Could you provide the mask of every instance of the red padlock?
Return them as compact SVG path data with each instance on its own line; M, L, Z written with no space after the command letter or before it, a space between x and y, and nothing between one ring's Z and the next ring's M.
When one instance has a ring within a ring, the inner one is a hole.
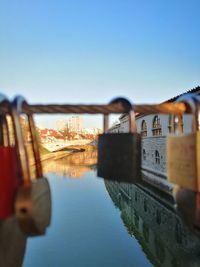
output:
M17 164L16 151L14 147L8 147L0 146L0 220L5 219L14 214L14 201L18 186L17 171Z
M14 214L14 204L19 182L17 175L17 156L15 147L10 147L9 132L9 128L8 123L6 118L6 114L1 114L0 125L0 220L4 220ZM0 95L0 107L8 107L9 103L7 99L4 96Z

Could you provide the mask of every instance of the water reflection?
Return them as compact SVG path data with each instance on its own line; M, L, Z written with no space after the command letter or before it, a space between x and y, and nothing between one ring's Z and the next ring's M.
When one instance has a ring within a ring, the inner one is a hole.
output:
M198 238L194 236L175 212L172 205L167 207L161 200L162 199L157 200L142 189L139 186L122 183L118 183L113 181L105 181L106 188L113 202L121 210L121 217L130 235L137 238L150 261L152 262L154 266L165 266L169 267L180 266L200 266L200 259L199 255L200 251L200 242Z
M23 266L26 267L42 267L46 266L53 267L57 266L90 267L108 267L112 266L119 267L128 267L132 266L137 267L148 267L152 266L141 249L137 240L133 240L124 228L119 215L119 211L115 209L105 188L103 179L97 179L95 167L96 159L96 153L91 153L83 152L60 160L48 162L44 162L44 166L51 186L52 196L52 208L53 212L51 225L48 229L46 236L28 239L28 244ZM84 179L71 179L71 174L68 170L72 167L79 170L81 166L90 169L81 177Z
M140 184L134 184L118 183L114 181L105 181L96 177L96 169L95 171L97 155L96 151L87 151L79 153L75 153L62 159L46 161L43 166L51 184L53 210L52 223L45 237L39 237L36 239L29 239L27 251L23 267L63 266L84 267L102 266L107 267L113 266L118 267L128 267L132 266L136 267L152 266L173 267L180 266L191 267L200 266L200 240L191 233L189 229L178 215L174 209L174 203L168 193L172 190L164 185L161 192L152 189L153 185L159 186L156 179L144 177ZM75 177L81 177L84 179L70 179Z
M48 174L46 173L52 172L56 174L56 175L73 178L78 178L82 177L85 173L91 170L96 168L97 158L97 151L95 150L93 151L87 151L75 153L66 156L61 159L56 160L52 159L53 160L48 160L44 165L44 173Z

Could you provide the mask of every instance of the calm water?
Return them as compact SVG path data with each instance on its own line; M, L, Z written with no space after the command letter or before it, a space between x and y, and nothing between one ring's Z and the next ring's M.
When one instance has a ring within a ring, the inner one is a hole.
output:
M42 237L30 238L29 237L23 267L60 267L64 266L75 267L114 266L118 267L149 266L200 266L200 247L199 240L193 237L188 229L174 212L174 211L166 207L153 197L148 194L142 189L133 185L119 184L115 182L106 182L102 179L96 177L95 163L96 159L96 152L83 152L63 159L46 162L44 168L49 180L52 192L52 221L46 235Z

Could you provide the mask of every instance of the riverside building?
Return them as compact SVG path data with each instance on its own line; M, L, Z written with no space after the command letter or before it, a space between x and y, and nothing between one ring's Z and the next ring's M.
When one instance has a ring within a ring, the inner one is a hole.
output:
M151 173L161 177L162 178L166 178L166 136L171 133L175 132L176 125L174 123L174 116L172 115L155 114L151 115L139 114L136 117L137 132L142 134L142 149L141 153L142 159L142 170L145 172ZM124 133L129 131L128 114L124 114L119 117L119 123L111 127L109 131L113 133ZM184 114L181 118L181 125L183 133L190 133L192 128L192 114ZM195 93L200 95L200 86L193 89L173 98L164 102L174 102L180 96L186 93Z

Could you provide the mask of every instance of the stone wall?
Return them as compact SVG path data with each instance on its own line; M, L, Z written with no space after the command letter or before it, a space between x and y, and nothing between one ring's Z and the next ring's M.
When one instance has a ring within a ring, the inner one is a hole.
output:
M166 136L157 136L153 137L143 137L142 140L142 154L141 152L142 158L142 168L145 168L156 172L157 171L158 171L164 174L166 173ZM156 163L155 152L157 150L160 156L160 163ZM144 152L145 150L145 154ZM146 153L146 157L145 155Z

